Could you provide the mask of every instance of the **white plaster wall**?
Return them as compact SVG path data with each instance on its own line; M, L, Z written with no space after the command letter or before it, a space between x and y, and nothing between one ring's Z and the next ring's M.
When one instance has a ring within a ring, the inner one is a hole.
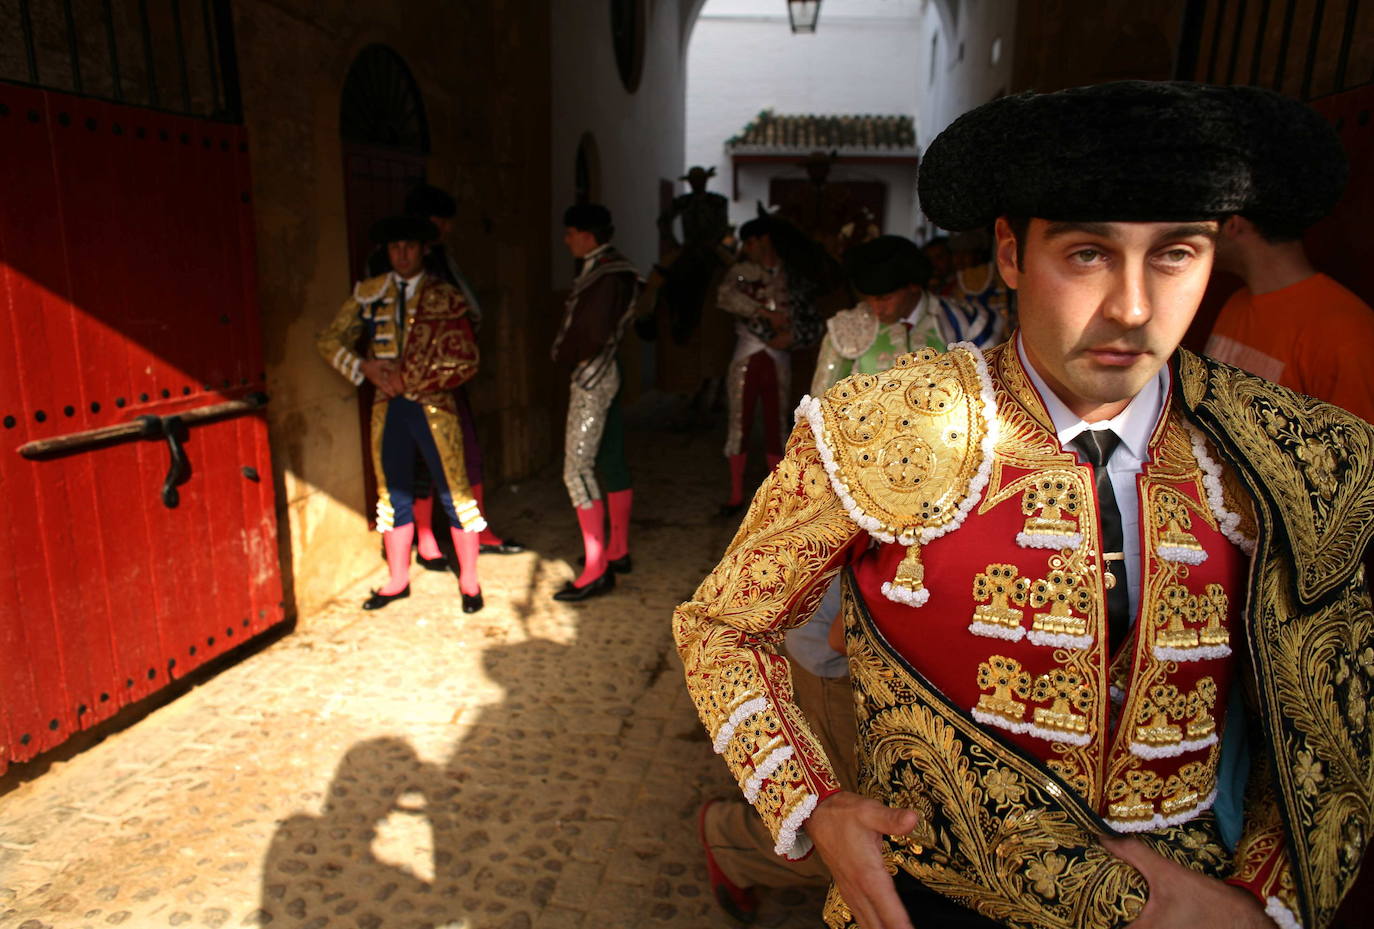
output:
M730 164L723 145L766 107L785 114L900 114L918 116L918 102L924 90L920 63L914 53L928 0L823 0L816 34L792 35L783 0L706 0L692 34L687 56L687 163L718 167L712 188L730 195ZM898 185L889 191L888 231L911 235L911 192ZM748 171L750 191L762 184L763 194L743 192L730 209L733 223L752 217L756 198L766 200L767 176L787 176L776 169L755 182L764 169L754 168ZM927 141L918 120L918 145ZM837 169L833 177L843 179L849 169ZM876 170L862 169L861 176L873 176Z
M922 65L922 88L919 105L921 122L928 133L917 140L923 148L958 116L1009 91L1012 74L1012 51L1014 43L1017 5L1014 0L930 0L922 18L918 43ZM937 231L918 213L918 241ZM993 62L993 45L1000 38L1000 56ZM939 36L933 63L931 58L932 41L937 32Z
M675 179L684 172L684 127L683 8L678 0L647 0L646 50L642 78L635 94L628 93L620 81L611 40L609 4L601 0L556 0L551 5L551 165L553 214L549 218L549 234L553 243L552 270L555 287L567 287L572 263L562 242L561 211L574 200L574 167L578 142L587 131L596 139L600 154L600 198L612 212L616 227L615 244L645 273L657 257L658 179Z

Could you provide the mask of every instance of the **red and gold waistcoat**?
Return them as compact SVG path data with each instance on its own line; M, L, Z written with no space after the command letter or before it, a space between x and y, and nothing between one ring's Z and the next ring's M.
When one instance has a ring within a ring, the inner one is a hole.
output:
M1249 543L1232 525L1236 518L1207 488L1215 463L1177 415L1162 415L1149 444L1148 459L1137 481L1140 505L1139 608L1130 635L1114 657L1106 646L1106 584L1112 577L1104 561L1092 470L1060 447L1047 413L1018 364L1006 364L993 389L997 430L986 485L957 530L912 548L893 541L866 552L853 564L858 591L882 639L944 697L1055 773L1113 828L1134 833L1186 822L1213 804L1220 734L1232 679L1235 621L1244 598ZM896 580L911 573L918 557L922 581Z

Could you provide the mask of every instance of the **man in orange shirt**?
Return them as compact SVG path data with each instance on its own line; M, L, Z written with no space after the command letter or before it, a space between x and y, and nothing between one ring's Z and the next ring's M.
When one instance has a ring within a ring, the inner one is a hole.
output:
M1216 251L1216 268L1238 274L1246 283L1223 307L1207 343L1205 353L1289 388L1344 408L1371 422L1374 417L1374 310L1350 290L1314 268L1301 241L1306 230L1329 212L1340 197L1347 174L1346 159L1334 131L1319 115L1311 112L1304 124L1284 127L1293 144L1274 146L1304 160L1283 170L1257 171L1254 180L1258 194L1256 208L1224 221ZM1270 123L1265 132L1272 135L1277 124Z

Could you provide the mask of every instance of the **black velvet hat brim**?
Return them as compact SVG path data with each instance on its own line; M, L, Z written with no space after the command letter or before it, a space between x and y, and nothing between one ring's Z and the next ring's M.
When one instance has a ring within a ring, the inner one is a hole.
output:
M429 243L437 240L439 236L437 227L427 219L411 215L398 215L385 218L374 223L370 230L370 238L374 244L383 245L398 241L416 241L422 243Z
M1002 215L1070 221L1182 221L1219 218L1243 211L1256 201L1258 171L1253 163L1262 157L1254 141L1254 89L1179 83L1129 81L1073 89L1051 94L1026 93L993 101L962 116L936 138L924 156L917 185L922 207L933 223L949 231L982 227ZM1307 109L1299 103L1278 98L1287 106Z
M844 255L844 268L854 289L865 296L880 296L892 293L912 284L924 286L932 274L930 261L913 242L900 236L884 235L850 248Z

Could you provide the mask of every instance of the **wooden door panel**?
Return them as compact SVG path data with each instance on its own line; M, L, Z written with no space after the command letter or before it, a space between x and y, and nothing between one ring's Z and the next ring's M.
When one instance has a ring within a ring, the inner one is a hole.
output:
M165 440L135 440L34 461L17 454L23 444L131 421L136 416L169 417L264 389L246 139L243 128L0 84L0 114L11 150L0 166L0 343L18 363L0 367L1 488L11 502L9 523L0 532L0 555L15 573L0 584L0 768L43 751L283 619L270 449L261 413L194 425L185 432L183 447L192 468L173 509L160 496L171 456Z

